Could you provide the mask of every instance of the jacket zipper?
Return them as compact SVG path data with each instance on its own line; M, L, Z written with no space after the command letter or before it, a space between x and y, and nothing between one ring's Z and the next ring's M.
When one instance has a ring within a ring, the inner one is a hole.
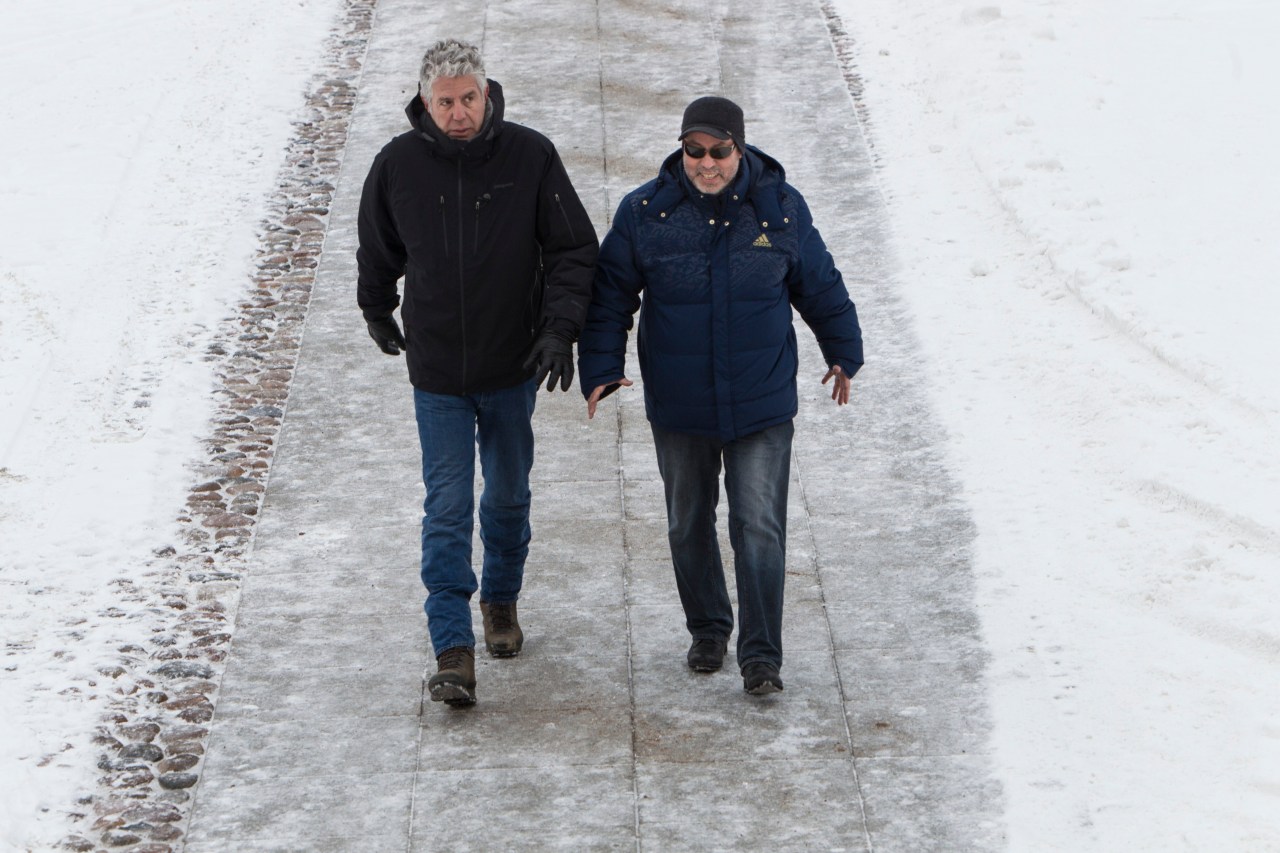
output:
M541 325L542 289L543 289L541 264L535 268L532 286L529 293L528 303L529 313L532 323L529 329L531 334L536 334Z
M571 239L576 243L576 236L573 227L561 200L558 192L554 194L554 199L565 221L570 234Z
M442 229L442 234L443 242L446 258L449 258L448 238L447 229L447 225L445 217L445 208L446 204L444 195L440 195L440 218Z
M490 193L485 193L477 198L475 204L475 245L473 250L473 254L478 254L480 239L480 214L483 205L491 199Z
M459 261L458 259L460 320L462 347L462 371L461 382L463 393L467 391L468 362L467 355L466 300L465 275L463 259L465 255L463 243L463 183L462 162L460 158L457 162L457 177L459 225Z

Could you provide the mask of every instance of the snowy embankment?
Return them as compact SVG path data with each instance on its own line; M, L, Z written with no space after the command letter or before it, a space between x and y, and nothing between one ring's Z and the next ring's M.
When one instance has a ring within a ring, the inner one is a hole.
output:
M1280 114L1268 106L1280 69L1280 9L1258 1L1216 9L1189 1L1116 5L1094 0L968 6L937 0L834 0L855 46L881 178L895 229L901 289L913 307L955 466L978 523L979 606L990 651L996 764L1007 794L1011 850L1280 850L1280 629L1274 615L1280 596L1280 382L1280 339L1270 330L1280 310L1280 177L1272 161L1280 145Z
M306 0L289 4L142 2L119 8L76 0L0 6L0 66L7 81L0 155L0 428L0 632L3 642L0 700L0 849L48 849L67 829L65 809L100 776L89 740L112 691L132 689L110 675L121 650L145 642L151 627L130 591L156 549L172 541L213 404L211 367L202 357L217 327L246 294L262 208L275 180L305 86L340 5L334 0Z

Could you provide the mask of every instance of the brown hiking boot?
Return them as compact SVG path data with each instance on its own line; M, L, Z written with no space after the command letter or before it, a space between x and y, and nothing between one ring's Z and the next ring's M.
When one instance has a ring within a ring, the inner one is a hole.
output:
M427 683L432 701L442 701L451 706L468 706L476 703L476 682L474 664L474 651L471 647L460 646L447 649L437 657L438 671Z
M480 608L483 619L486 649L493 657L510 657L520 654L523 642L523 635L517 620L517 606L515 602L504 604L493 604L481 600Z

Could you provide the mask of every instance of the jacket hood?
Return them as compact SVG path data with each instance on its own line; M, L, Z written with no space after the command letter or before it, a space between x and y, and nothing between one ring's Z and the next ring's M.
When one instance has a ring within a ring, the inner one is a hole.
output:
M780 195L785 181L785 170L777 160L754 146L746 145L743 150L743 167L747 183L743 195L751 201L766 220L782 223ZM656 215L671 208L686 198L695 198L696 190L692 187L684 170L682 150L677 150L667 157L662 164L653 187L651 210Z
M494 139L501 133L504 123L505 103L501 85L495 80L487 79L488 92L485 120L478 134L470 140L461 142L450 137L439 128L429 114L419 94L414 96L406 106L405 111L411 125L438 156L473 158L486 156L491 148Z

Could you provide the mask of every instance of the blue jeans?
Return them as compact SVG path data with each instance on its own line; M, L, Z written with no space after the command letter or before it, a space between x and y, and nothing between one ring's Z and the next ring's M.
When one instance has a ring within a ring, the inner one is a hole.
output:
M793 423L789 421L726 443L713 437L670 432L651 424L666 499L669 539L678 590L692 639L728 638L734 626L734 614L727 590L715 525L722 460L729 511L728 518L737 587L739 628L736 653L740 668L759 660L782 666L781 632L785 567L786 519Z
M421 579L428 592L424 607L432 646L437 656L449 648L475 645L469 601L478 584L471 562L474 521L474 470L477 445L484 485L480 501L480 534L484 552L480 589L482 601L507 604L518 600L531 533L529 522L530 495L529 478L535 449L531 424L537 386L531 381L512 388L465 396L434 394L415 389L414 396L426 493L422 531Z

